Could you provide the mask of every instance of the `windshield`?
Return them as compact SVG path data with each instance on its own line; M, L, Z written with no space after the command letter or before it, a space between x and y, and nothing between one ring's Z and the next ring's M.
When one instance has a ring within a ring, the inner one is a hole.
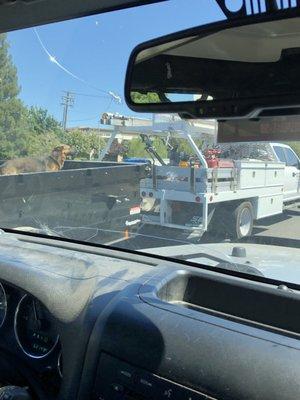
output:
M188 261L213 268L217 267L300 284L299 213L300 146L298 142L218 143L218 122L213 120L183 120L179 115L137 114L130 110L124 100L124 83L128 59L133 48L141 42L172 32L226 18L216 3L210 0L195 1L176 0L97 15L0 35L0 227L128 249ZM135 94L137 102L156 102L156 93Z

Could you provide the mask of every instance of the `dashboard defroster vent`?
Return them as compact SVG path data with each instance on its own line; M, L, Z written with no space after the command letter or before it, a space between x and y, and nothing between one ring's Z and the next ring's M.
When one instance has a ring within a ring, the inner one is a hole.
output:
M17 3L31 3L41 1L39 0L0 0L0 6L3 5L7 6L16 4Z

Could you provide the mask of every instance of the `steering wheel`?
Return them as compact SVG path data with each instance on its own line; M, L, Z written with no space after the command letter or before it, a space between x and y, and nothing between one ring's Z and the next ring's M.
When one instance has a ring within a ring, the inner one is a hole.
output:
M41 386L33 371L28 369L28 367L10 354L9 355L5 352L1 350L0 355L0 400L49 400L49 398Z

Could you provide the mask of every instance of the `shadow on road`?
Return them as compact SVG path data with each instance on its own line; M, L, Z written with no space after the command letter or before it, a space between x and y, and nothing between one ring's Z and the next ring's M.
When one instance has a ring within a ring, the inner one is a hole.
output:
M299 217L300 215L300 210L296 211L298 210L286 210L284 213L284 214L292 217L294 216Z
M120 241L114 247L133 250L137 250L165 247L169 247L181 245L232 242L229 238L225 237L216 231L210 232L205 232L201 238L191 236L186 232L180 230L156 226L145 225L136 233L126 240ZM281 214L274 216L262 219L256 222L253 229L252 237L239 240L234 240L234 242L258 244L265 244L279 246L300 247L300 242L295 234L293 239L281 237L277 237L287 225L281 227L281 223L291 220L300 215L300 210L290 209Z
M278 237L266 236L261 235L259 236L254 236L242 239L239 241L240 243L261 244L277 246L280 246L294 248L300 248L300 240L287 238Z
M267 231L268 229L269 228L265 228L260 226L258 227L254 227L253 229L253 233L252 233L254 236L262 233Z
M256 224L260 227L264 226L269 227L273 225L287 220L293 217L292 213L291 215L292 210L290 210L289 213L286 211L283 213L275 216L269 217L259 220L258 220ZM300 215L298 212L296 215Z

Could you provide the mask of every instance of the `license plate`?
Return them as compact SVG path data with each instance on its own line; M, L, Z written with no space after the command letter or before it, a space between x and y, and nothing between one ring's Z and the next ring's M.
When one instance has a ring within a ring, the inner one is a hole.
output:
M192 227L200 225L202 222L202 217L198 216L193 216L189 222L185 224L185 226Z

